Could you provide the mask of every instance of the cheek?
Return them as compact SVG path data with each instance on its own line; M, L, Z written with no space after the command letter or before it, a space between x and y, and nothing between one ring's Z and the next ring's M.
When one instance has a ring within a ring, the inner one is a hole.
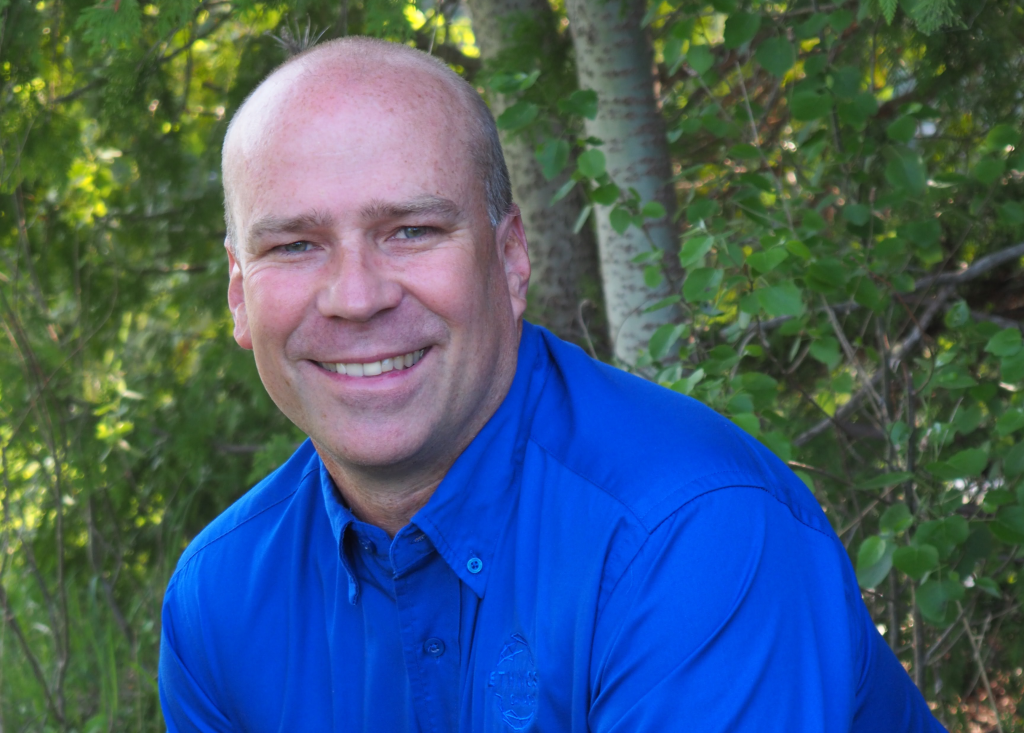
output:
M263 338L277 339L286 335L300 318L305 309L305 301L312 292L308 284L293 276L285 276L283 273L268 269L250 273L245 286L246 309L251 329L255 338Z

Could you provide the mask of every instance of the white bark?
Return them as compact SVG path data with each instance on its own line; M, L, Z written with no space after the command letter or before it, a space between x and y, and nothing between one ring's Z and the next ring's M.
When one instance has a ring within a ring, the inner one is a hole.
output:
M501 133L502 142L513 188L513 197L521 210L529 244L532 267L529 314L562 337L579 342L583 334L576 320L579 304L589 282L591 291L599 286L597 256L591 233L585 230L575 235L572 230L581 208L580 194L575 191L552 207L548 203L569 176L570 168L550 182L545 179L535 158L533 143L526 135ZM525 20L554 35L556 19L546 0L468 0L474 33L485 64L512 49L517 24ZM515 100L493 94L489 100L496 118Z
M668 308L652 313L643 313L644 307L669 294L666 284L654 292L645 285L642 266L631 263L636 255L650 250L652 243L666 252L665 262L676 255L676 239L671 222L676 200L671 184L671 163L664 123L655 100L652 51L640 23L647 3L630 0L567 0L567 12L574 41L580 89L593 89L598 95L598 117L586 123L586 133L603 141L609 176L625 192L630 186L639 192L642 202L658 201L666 208L666 217L646 223L647 236L633 226L620 236L609 223L610 207L596 207L598 245L609 332L616 357L631 364L657 327L672 320L674 309Z

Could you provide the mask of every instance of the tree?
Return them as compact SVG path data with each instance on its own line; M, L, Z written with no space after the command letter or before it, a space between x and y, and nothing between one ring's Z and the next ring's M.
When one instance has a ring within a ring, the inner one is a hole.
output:
M583 298L594 298L599 287L596 251L589 230L574 226L582 210L579 191L573 191L559 201L551 203L569 176L554 169L570 157L570 145L563 140L565 131L554 111L557 100L573 87L567 39L558 34L556 15L545 0L469 0L475 38L486 66L485 81L493 114L501 121L502 142L510 172L515 202L519 205L528 234L533 271L530 289L530 316L564 338L578 341L583 338L577 316ZM550 143L535 154L535 131L542 126ZM540 106L522 94L533 88L532 96L540 92ZM523 68L524 60L536 62L538 69ZM545 160L542 153L548 153L555 160Z
M643 4L611 0L570 0L566 7L574 42L580 89L597 92L597 114L584 125L594 147L580 157L580 170L590 178L599 178L606 173L610 180L604 192L599 187L595 204L599 252L610 338L615 355L627 364L634 364L638 350L646 343L656 328L670 320L670 310L646 310L668 291L645 277L645 267L635 259L647 257L649 262L658 261L662 253L675 253L675 237L671 223L676 201L670 185L671 169L664 124L654 96L651 49L639 23L644 13ZM638 226L632 226L627 208L613 206L622 198L647 219Z

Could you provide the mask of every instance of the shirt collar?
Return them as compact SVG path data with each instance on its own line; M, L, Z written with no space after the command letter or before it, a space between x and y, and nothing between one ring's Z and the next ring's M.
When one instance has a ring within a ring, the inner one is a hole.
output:
M543 345L537 328L524 321L519 348L516 373L509 391L498 409L452 466L426 505L410 521L426 534L440 554L464 583L482 598L491 569L495 548L518 496L522 462L534 412L545 381L547 361L542 358Z
M547 361L541 357L544 350L539 329L523 321L515 376L508 392L498 409L452 466L428 502L411 520L413 526L404 528L395 539L422 530L456 575L481 598L492 566L495 547L518 495L520 470L534 410L544 384ZM318 456L322 492L327 514L349 582L349 603L359 602L359 584L344 540L348 530L357 520L341 501L329 472Z

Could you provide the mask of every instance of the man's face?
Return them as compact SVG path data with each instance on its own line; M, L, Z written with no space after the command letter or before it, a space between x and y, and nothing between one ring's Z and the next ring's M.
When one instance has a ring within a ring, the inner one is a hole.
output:
M243 124L225 162L232 172L232 208L239 240L229 254L231 269L229 296L238 344L253 350L261 378L278 407L311 438L327 461L345 471L388 469L443 472L498 407L514 375L519 321L524 309L529 267L520 217L509 215L494 232L488 219L482 181L467 149L466 112L425 72L405 71L373 82L350 80L326 85L285 79Z

